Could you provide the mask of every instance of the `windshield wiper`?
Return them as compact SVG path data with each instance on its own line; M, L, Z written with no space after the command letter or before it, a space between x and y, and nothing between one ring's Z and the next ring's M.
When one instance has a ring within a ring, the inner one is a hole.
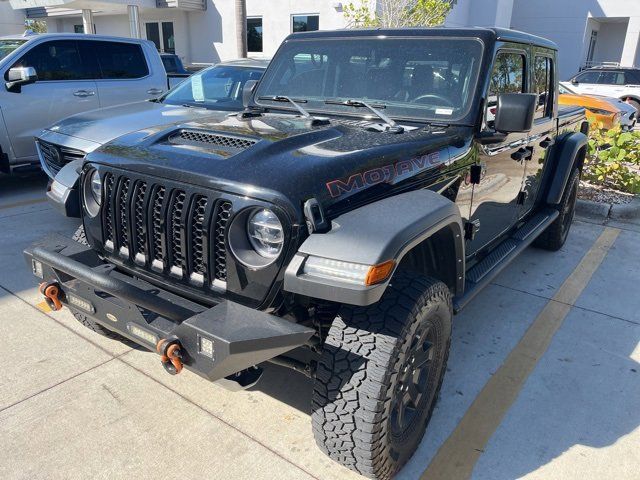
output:
M298 99L294 100L288 96L276 95L274 96L262 96L257 98L260 100L269 100L279 102L289 102L300 112L302 116L312 121L312 125L324 125L329 124L329 120L326 118L316 117L312 115L297 102L304 103L308 101L303 99Z
M329 99L324 102L325 104L336 105L342 105L356 107L365 107L383 121L388 127L387 131L394 133L401 133L405 130L403 127L398 125L395 121L379 110L370 104L364 101L351 99L347 100L333 100ZM383 109L386 106L381 105Z

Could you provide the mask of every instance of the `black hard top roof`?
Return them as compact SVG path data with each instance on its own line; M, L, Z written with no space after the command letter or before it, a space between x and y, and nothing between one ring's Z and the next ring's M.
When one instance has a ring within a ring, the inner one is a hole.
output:
M437 27L416 27L410 28L386 29L382 28L368 29L353 29L318 31L294 33L288 36L286 40L295 39L326 38L341 38L371 36L403 37L420 36L427 36L476 37L486 40L493 39L534 45L557 50L557 45L553 42L544 38L523 32L509 29L477 27L461 28Z

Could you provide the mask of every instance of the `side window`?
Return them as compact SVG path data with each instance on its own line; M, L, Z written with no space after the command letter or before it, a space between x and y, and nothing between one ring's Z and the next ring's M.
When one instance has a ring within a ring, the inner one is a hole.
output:
M97 57L102 79L133 79L145 77L150 73L147 64L141 45L136 44L126 43L93 41L95 57Z
M12 66L15 67L32 67L36 70L39 81L48 81L81 80L92 78L90 74L81 60L76 42L72 40L64 41L52 41L41 44L33 48Z
M534 63L534 84L535 92L538 96L538 101L534 118L542 118L552 116L553 95L552 74L552 58L541 56L536 56Z
M598 80L598 84L615 85L624 85L624 76L623 72L603 71Z
M505 52L499 52L496 57L494 66L490 81L487 104L486 121L489 127L492 127L496 112L498 96L504 93L522 93L526 91L525 86L526 75L525 74L525 56L519 53Z
M590 71L577 75L574 80L578 82L579 83L584 83L593 84L598 83L598 79L600 75L600 72L594 71Z

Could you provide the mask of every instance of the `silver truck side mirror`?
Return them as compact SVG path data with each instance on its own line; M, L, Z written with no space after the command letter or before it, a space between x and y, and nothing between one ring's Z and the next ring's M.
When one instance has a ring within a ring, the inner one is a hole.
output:
M252 94L254 89L258 82L258 80L253 79L255 80L247 80L243 86L242 95L243 107L247 108Z
M20 92L23 85L28 85L37 81L37 74L35 68L31 67L14 67L9 70L7 74L7 80L6 87L8 91L18 93Z

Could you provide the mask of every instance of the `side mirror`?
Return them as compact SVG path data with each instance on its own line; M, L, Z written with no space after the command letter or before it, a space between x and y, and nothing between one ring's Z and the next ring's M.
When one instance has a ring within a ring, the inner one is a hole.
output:
M243 105L246 109L248 107L250 99L254 89L258 82L259 81L254 79L252 80L247 80L244 85L242 92L242 99Z
M9 92L20 92L22 86L34 83L37 81L37 75L36 70L32 67L15 67L8 70L7 77L6 87Z
M538 101L538 97L536 94L522 93L499 94L497 101L497 108L494 126L496 132L505 133L528 132L532 129L535 111Z
M571 83L574 85L579 85L579 83L575 78L571 80Z

